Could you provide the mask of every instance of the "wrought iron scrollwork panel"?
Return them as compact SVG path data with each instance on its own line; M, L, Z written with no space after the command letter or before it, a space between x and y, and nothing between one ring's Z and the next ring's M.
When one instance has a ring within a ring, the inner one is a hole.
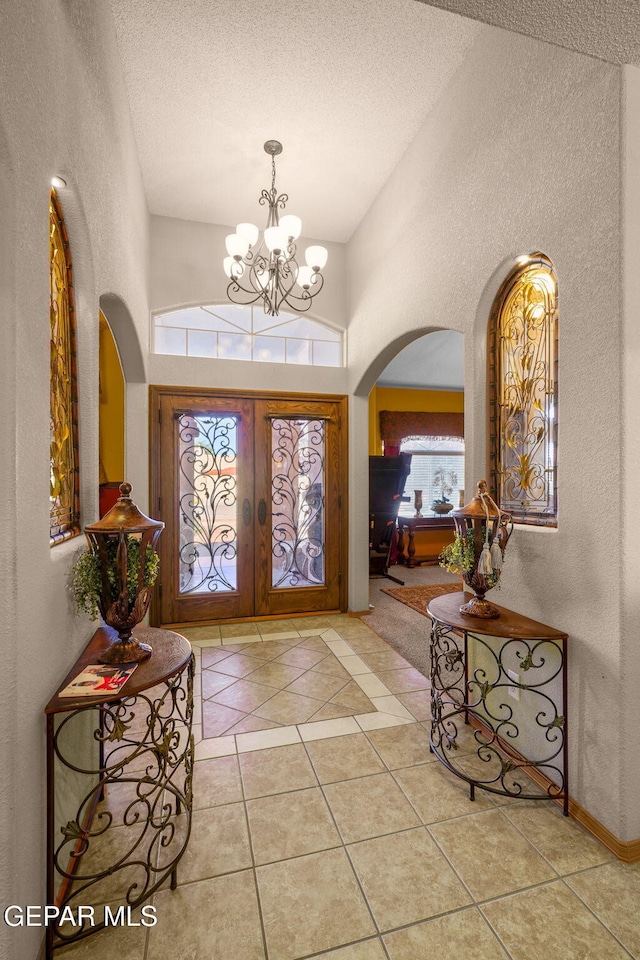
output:
M188 844L191 826L194 743L192 734L194 657L186 670L150 691L112 703L83 707L64 716L53 735L53 752L57 763L88 785L74 815L61 828L61 836L53 852L53 868L62 884L58 902L61 911L68 906L76 918L75 924L56 925L53 932L55 947L84 938L103 926L102 911L90 920L78 921L77 906L109 904L113 916L121 905L132 909L146 901L170 874L174 883L176 867ZM95 718L94 734L96 762L80 763L73 757L77 751L76 726L86 720L87 714Z
M469 633L465 637L434 619L431 632L431 748L438 759L473 788L477 786L494 793L529 799L564 798L566 808L566 719L564 713L564 672L566 668L566 653L563 641L510 639L500 642Z
M492 388L492 476L502 509L510 512L516 521L551 525L556 523L556 434L557 404L556 391L557 287L553 267L545 258L539 257L514 272L506 283L492 317L493 333L491 374Z
M179 548L180 568L180 593L222 593L237 590L238 466L237 442L238 420L232 415L181 414L176 417L179 445L180 479L179 484L180 542Z
M287 418L272 419L272 482L271 495L272 517L272 586L278 588L324 585L325 515L324 467L325 455L325 424L322 420Z
M52 545L79 533L78 428L74 305L71 261L66 230L60 206L52 192L49 211L50 229L50 536Z

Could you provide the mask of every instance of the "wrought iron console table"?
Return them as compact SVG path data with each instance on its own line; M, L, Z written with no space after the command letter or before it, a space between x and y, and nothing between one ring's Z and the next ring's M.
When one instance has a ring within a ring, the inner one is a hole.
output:
M194 747L192 733L194 661L189 641L172 631L137 626L136 636L153 647L152 657L140 664L120 691L95 697L59 697L59 693L86 665L98 662L97 657L117 635L110 627L99 628L45 709L47 740L47 855L46 870L47 904L58 906L62 915L46 927L46 960L51 960L55 948L76 941L102 929L115 917L148 901L152 893L170 876L172 890L177 884L177 864L185 850L190 836ZM97 905L92 916L85 908ZM65 906L67 922L61 923Z
M431 699L431 750L442 764L469 784L470 799L474 800L476 787L497 794L525 799L562 801L564 814L568 816L567 695L567 635L499 606L499 618L487 620L465 616L458 609L469 596L461 592L442 595L429 602L428 611L432 621L430 655Z

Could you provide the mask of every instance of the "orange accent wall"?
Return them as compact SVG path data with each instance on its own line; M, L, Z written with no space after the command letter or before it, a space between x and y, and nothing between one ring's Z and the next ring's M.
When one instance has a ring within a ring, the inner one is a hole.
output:
M369 396L369 455L382 455L383 451L379 428L379 410L403 411L438 412L464 412L464 393L460 391L441 391L393 388L374 386Z
M124 479L125 439L125 383L118 351L112 332L104 315L100 312L99 361L99 437L100 483L115 482L120 483Z

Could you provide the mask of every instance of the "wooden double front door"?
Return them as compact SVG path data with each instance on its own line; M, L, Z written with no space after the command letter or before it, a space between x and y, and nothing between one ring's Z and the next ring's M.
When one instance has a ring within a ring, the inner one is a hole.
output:
M151 617L154 623L171 624L344 609L346 582L346 398L288 394L284 395L151 387L151 498L153 514L166 523L159 544L161 573Z

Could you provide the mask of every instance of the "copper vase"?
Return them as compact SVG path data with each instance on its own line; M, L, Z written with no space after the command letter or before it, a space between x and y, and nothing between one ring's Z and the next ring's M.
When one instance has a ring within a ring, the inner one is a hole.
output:
M153 651L149 645L138 641L132 636L132 630L145 617L151 598L152 586L144 583L147 548L154 549L165 523L147 518L130 499L131 486L126 482L120 485L120 497L116 503L101 520L84 528L91 551L99 558L102 588L98 603L101 615L106 624L118 632L118 640L111 644L98 659L101 663L114 664L140 661L149 657ZM128 581L129 561L129 551L134 538L137 542L138 558L134 589L130 589ZM115 587L110 581L110 574L115 576Z
M462 537L473 536L474 565L471 570L462 572L463 581L474 591L474 596L460 607L460 612L468 616L484 619L494 619L499 617L499 610L485 598L485 594L499 582L501 570L495 570L489 575L479 574L478 567L480 558L487 536L487 524L489 543L498 542L502 557L513 528L511 515L499 509L488 495L486 480L478 483L477 494L466 506L453 512L453 516L457 534Z

